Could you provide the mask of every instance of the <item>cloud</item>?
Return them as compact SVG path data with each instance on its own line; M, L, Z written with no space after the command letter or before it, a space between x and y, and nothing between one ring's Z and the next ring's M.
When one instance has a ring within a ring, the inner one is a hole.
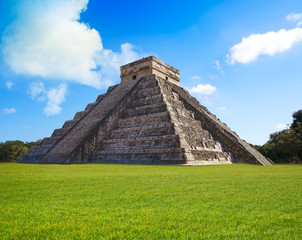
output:
M11 114L16 113L16 109L14 108L4 108L3 110L3 114Z
M33 127L23 124L22 127L26 129L31 129Z
M43 111L46 115L46 116L50 116L58 114L62 111L62 108L59 106L65 101L65 97L67 92L67 85L65 84L59 84L57 88L52 88L49 90L47 90L42 82L38 82L40 83L32 83L30 90L30 95L31 95L33 99L37 99L38 102L42 102L46 101L47 102L46 106Z
M196 80L201 80L201 77L197 75L195 75L191 77L193 78L191 79Z
M227 107L217 107L217 110L222 110L223 111L227 110Z
M5 61L16 74L22 74L56 80L65 80L90 86L98 89L107 87L109 77L119 75L119 68L118 64L134 60L140 58L140 54L134 51L134 47L130 44L126 43L121 46L121 53L116 53L108 49L103 48L102 40L98 31L92 28L87 24L80 21L80 14L86 11L88 0L26 0L20 6L20 11L17 15L17 19L7 28L3 38L3 53ZM120 78L116 78L109 81L116 81Z
M194 93L200 95L208 95L212 94L216 91L216 87L213 86L209 84L202 85L204 84L198 84L197 86L190 89L189 91L190 93Z
M218 70L221 70L222 68L220 64L219 60L214 60L213 63L212 62L214 68Z
M297 22L297 26L298 26L302 25L302 13L292 13L286 16L286 20L294 22Z
M224 71L222 70L222 66L220 64L219 60L215 60L211 63L213 64L213 68L214 68L219 71L222 76L224 76Z
M62 108L59 105L63 102L65 101L65 95L67 91L67 86L64 84L60 84L57 89L52 89L48 91L47 96L47 105L44 109L44 113L48 116L55 115L61 112Z
M9 81L7 81L5 85L6 85L7 89L10 90L14 84L13 82Z
M279 130L281 130L287 128L287 125L285 124L280 123L275 127Z
M38 82L34 82L34 84L33 82L30 88L30 94L33 99L35 99L37 96L40 103L41 102L45 101L46 97L45 94L46 96L46 91L43 83L42 82L36 83Z
M229 53L226 61L230 64L235 64L236 62L241 63L248 63L257 59L261 55L266 55L273 56L274 54L283 52L290 49L296 42L302 41L302 28L296 28L289 30L282 29L277 32L272 31L262 34L253 34L246 38L242 38L241 42L237 44L230 48Z
M80 15L87 10L87 5L89 0L25 0L17 2L19 11L16 14L16 18L7 28L2 37L2 52L4 59L14 73L24 75L32 76L41 78L40 82L45 79L50 80L69 82L86 85L99 89L105 88L118 82L120 78L120 65L134 61L146 56L136 49L132 44L128 43L121 44L121 51L117 52L103 48L102 40L98 31L80 20ZM65 99L67 84L59 85L57 89L52 91L45 88L43 82L31 84L30 95L40 102L47 102L44 112L47 116L57 114L62 110L60 105Z
M194 95L204 104L209 105L213 105L213 98L211 95L215 93L217 89L213 86L209 84L205 84L205 85L202 84L198 84L196 87L192 87L189 91L192 95Z
M139 59L146 56L146 54L138 53L140 52L135 51L135 46L129 43L125 43L121 45L121 52L115 52L109 49L105 49L97 54L96 56L96 60L97 64L101 66L100 72L103 78L103 81L108 85L112 85L114 79L119 79L120 73L120 66Z
M101 87L100 74L95 70L96 64L94 58L96 53L103 48L101 39L99 33L94 29L92 29L86 24L78 22L81 13L86 10L88 1L87 0L37 1L30 0L21 6L22 12L17 19L9 27L3 37L3 53L6 61L11 68L15 73L42 77L46 78L70 80L97 88Z

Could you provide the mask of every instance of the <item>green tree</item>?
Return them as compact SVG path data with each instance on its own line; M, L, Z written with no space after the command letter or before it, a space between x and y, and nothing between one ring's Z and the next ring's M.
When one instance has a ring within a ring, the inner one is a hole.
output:
M13 162L17 160L20 154L23 154L28 152L30 147L38 144L40 142L27 142L25 143L21 141L17 140L15 141L7 141L3 143L0 143L0 162Z
M302 124L302 110L300 110L298 111L293 113L292 118L293 116L293 122L290 127L292 129L297 129L299 126L300 125Z
M293 113L293 121L289 128L281 131L270 134L270 137L267 143L260 147L258 146L254 148L259 151L265 156L277 163L297 163L302 162L302 110Z

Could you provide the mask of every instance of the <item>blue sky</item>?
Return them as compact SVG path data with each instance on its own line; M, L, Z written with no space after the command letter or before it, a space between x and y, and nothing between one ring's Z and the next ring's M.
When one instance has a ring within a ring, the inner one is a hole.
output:
M0 5L0 32L1 36L0 75L0 141L13 140L34 141L50 135L55 128L60 128L66 120L72 119L75 113L84 109L88 103L92 102L111 85L119 83L119 66L146 56L153 55L179 69L181 74L181 86L186 88L204 105L242 138L253 144L263 144L269 139L269 134L282 129L292 122L291 114L302 108L302 0L272 0L263 1L255 0L161 1L155 0L151 2L140 1L58 0L1 0Z

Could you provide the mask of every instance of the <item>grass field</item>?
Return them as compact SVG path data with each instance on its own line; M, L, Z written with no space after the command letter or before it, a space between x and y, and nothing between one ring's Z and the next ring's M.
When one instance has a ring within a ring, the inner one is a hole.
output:
M7 239L302 239L302 165L277 165L268 167L248 165L203 166L199 167L135 165L110 165L94 164L72 165L29 165L3 162L0 166L0 239Z

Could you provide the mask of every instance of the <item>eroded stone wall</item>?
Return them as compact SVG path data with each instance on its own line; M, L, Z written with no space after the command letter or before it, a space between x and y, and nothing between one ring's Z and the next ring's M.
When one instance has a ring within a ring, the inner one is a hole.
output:
M92 143L98 143L97 139L93 138L89 138L89 144L82 148L80 147L84 146L87 141L87 137L95 131L102 122L103 120L122 99L133 87L137 84L138 80L122 83L117 86L101 101L78 123L70 130L68 134L63 137L42 159L40 162L43 163L65 163L67 159L69 159L76 149L82 149L81 153L77 154L77 159L82 158L79 156L86 156L87 151L92 151L92 147L93 148L97 147Z
M243 140L234 132L212 114L193 97L184 89L173 84L168 83L173 91L176 92L186 108L194 113L195 119L199 120L203 128L209 131L214 137L216 139L223 144L227 151L231 152L233 156L233 163L246 163L266 165L272 165L273 163L262 155Z
M143 76L154 74L164 79L173 83L174 84L179 85L180 77L179 70L169 65L153 56L150 56L123 66L121 66L121 82L132 80L133 80L134 76L135 78L139 78Z

